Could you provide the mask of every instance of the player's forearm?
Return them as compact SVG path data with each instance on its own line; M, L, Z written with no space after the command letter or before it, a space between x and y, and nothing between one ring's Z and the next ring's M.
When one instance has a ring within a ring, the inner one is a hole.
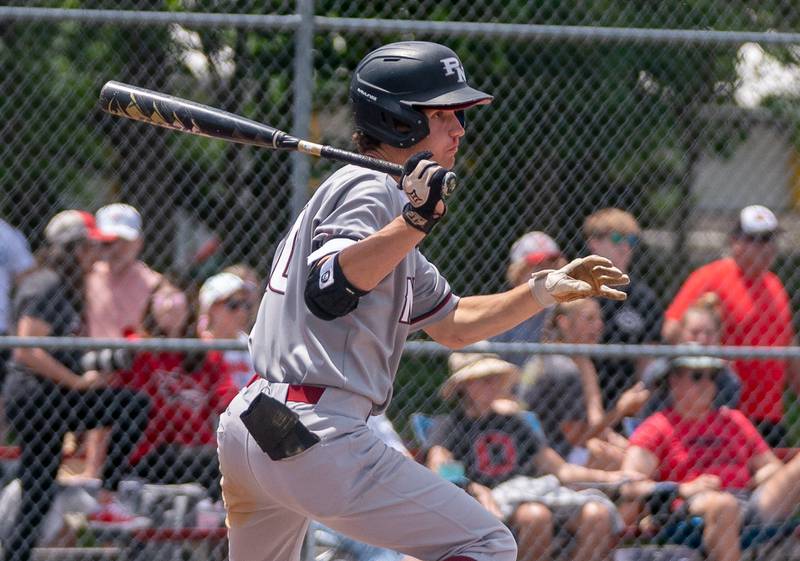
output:
M345 276L350 283L361 290L369 291L375 288L385 277L391 273L410 251L423 240L424 234L408 225L402 217L398 217L379 231L356 243L343 249L339 255L339 263Z
M461 299L453 313L444 320L447 334L443 339L449 342L448 346L455 347L468 345L494 336L508 330L544 309L533 297L527 283L505 292L491 295L465 297ZM428 331L437 341L442 342L439 337Z

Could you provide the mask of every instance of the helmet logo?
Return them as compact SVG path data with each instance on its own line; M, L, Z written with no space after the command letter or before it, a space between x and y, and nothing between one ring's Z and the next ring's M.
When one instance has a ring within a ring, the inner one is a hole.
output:
M443 65L445 72L445 76L449 76L453 74L457 74L457 82L466 82L465 72L461 63L458 58L454 57L449 57L439 60Z

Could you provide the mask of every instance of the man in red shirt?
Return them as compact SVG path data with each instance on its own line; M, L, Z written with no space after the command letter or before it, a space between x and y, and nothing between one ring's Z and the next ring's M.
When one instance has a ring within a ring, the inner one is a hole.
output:
M628 498L647 499L653 512L655 500L662 507L704 517L703 538L709 557L715 561L738 561L741 556L739 533L743 524L754 524L784 520L794 514L800 504L800 455L784 465L773 453L750 421L741 412L724 407L713 408L717 390L716 381L726 362L712 357L680 357L672 361L666 379L673 402L672 407L651 415L634 431L622 465L623 471L640 473L648 479L626 485L622 494Z
M767 207L752 205L741 210L737 224L730 238L731 256L708 264L694 271L686 280L666 312L662 335L666 341L675 342L683 314L703 293L714 292L720 297L723 324L722 344L740 346L789 346L795 342L789 298L780 279L769 270L773 263L777 252L776 237L780 230L775 216ZM771 446L784 445L785 429L782 424L783 410L783 393L787 382L795 392L800 394L800 364L796 361L770 360L737 360L733 365L743 384L740 410L754 423Z

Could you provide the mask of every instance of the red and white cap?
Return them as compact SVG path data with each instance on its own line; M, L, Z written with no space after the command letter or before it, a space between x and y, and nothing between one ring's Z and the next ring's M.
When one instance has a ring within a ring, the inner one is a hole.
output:
M548 235L540 231L533 231L525 234L516 241L512 246L510 252L510 263L525 262L529 265L535 265L547 259L561 256L562 252L556 242Z
M96 212L97 226L103 233L129 241L133 241L139 238L142 233L142 221L140 213L131 205L120 203L116 203L102 207Z
M767 235L780 231L779 223L774 213L767 207L760 205L752 205L743 208L740 212L737 228L737 232L746 235Z
M72 242L84 240L111 241L114 237L103 233L97 228L94 216L88 212L77 210L65 210L55 215L48 223L45 229L45 238L50 245L63 245Z

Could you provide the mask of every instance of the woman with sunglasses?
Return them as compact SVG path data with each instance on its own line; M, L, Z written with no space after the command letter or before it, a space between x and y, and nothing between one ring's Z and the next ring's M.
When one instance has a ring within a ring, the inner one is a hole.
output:
M623 490L624 496L646 500L651 513L679 519L690 516L700 516L704 519L703 534L704 547L712 561L738 561L741 557L739 534L743 525L757 525L782 521L793 515L800 505L800 455L784 465L775 455L750 421L739 411L714 405L717 394L717 379L723 372L726 362L713 357L678 357L671 361L665 380L673 403L670 407L647 418L632 435L623 463L623 470L639 473L648 480L628 484Z
M245 343L247 342L247 332L252 326L255 284L231 272L223 272L206 279L199 292L200 312L198 327L198 335L204 339L237 339ZM255 372L248 350L229 350L222 353L222 359L235 386L240 389L247 385Z

